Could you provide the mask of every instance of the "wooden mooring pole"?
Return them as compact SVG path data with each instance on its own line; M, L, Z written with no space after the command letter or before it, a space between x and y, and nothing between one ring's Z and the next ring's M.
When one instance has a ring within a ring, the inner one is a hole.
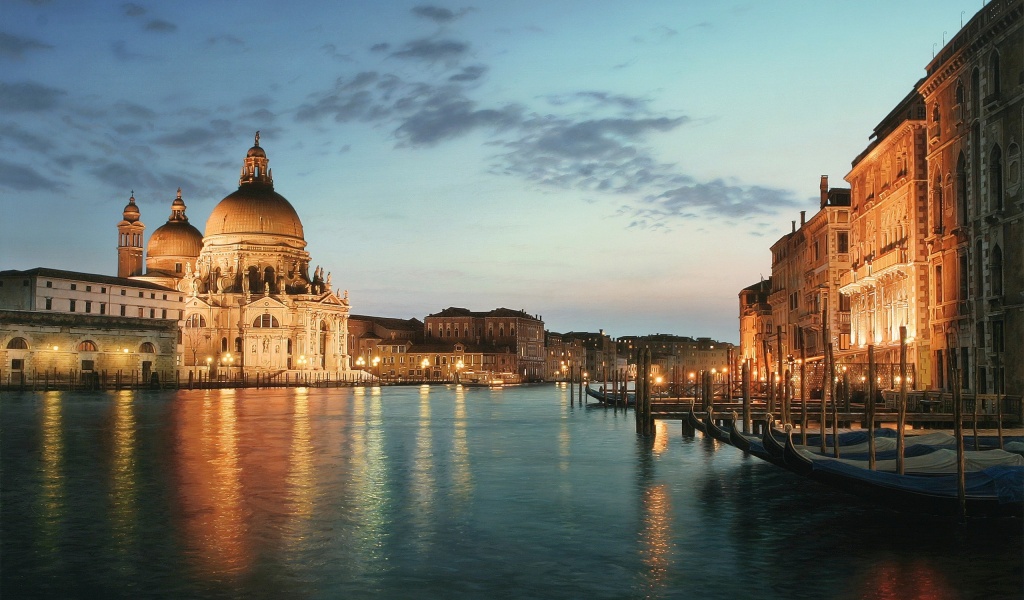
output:
M751 434L751 424L751 360L747 359L742 365L741 379L742 383L742 400L743 404L742 425L742 431L746 434Z
M905 326L900 326L899 330L900 336L900 388L898 404L897 435L897 452L896 456L897 464L897 474L904 475L904 461L905 433L907 394L907 385L906 376L907 356L906 339L907 331Z
M869 470L875 470L875 437L874 433L875 413L875 366L874 345L868 345L868 370L866 395L865 402L866 424L868 431L868 454Z

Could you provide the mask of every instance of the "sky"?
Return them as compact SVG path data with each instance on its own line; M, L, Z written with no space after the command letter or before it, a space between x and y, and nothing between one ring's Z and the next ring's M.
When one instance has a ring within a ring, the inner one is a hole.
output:
M981 8L982 0L789 0L746 2L690 0L509 0L450 4L377 0L116 2L72 0L0 0L0 269L53 268L116 275L116 225L133 191L148 234L165 222L179 186L191 221L201 232L215 204L235 189L243 158L259 129L278 191L298 210L312 258L350 298L353 313L418 319L452 305L481 311L504 306L540 315L552 332L604 330L613 336L669 333L738 342L738 291L770 275L770 247L804 211L816 212L821 174L838 188L878 122L912 89L937 51Z

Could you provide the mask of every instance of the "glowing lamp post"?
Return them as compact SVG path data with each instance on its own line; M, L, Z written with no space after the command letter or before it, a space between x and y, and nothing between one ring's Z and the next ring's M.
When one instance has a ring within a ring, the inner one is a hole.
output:
M428 379L428 374L429 360L425 358L422 362L421 366L423 370L424 377L424 381Z
M381 360L379 356L372 358L372 365L376 371L377 375L378 384L380 384L380 364Z

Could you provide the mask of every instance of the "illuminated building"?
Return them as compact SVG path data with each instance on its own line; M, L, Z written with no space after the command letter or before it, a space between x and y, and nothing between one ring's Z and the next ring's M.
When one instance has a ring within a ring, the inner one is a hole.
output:
M300 219L293 206L275 190L267 153L260 147L258 132L255 143L244 157L238 189L219 202L207 220L203 237L189 222L180 189L172 203L170 219L150 236L146 254L146 273L135 278L176 288L184 294L183 337L183 364L187 367L220 366L246 373L276 373L289 370L320 371L344 377L350 369L347 331L349 307L348 296L332 289L331 275L318 266L310 275L311 263Z

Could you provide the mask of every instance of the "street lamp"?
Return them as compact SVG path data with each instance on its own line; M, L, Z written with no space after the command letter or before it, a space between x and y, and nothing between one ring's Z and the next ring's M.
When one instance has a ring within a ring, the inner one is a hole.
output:
M377 356L372 358L372 364L375 369L377 373L378 384L380 384L380 364L381 360L379 356Z
M430 364L428 359L424 358L421 364L421 368L423 369L424 380L427 380L428 376L428 372L427 370Z
M464 363L461 359L456 362L456 374L455 383L460 383L460 371L465 367Z

